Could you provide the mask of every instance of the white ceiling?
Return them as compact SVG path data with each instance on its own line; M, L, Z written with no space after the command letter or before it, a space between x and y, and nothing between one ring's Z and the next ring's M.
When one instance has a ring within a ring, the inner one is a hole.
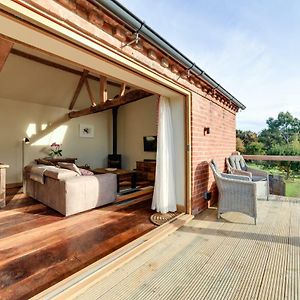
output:
M28 102L32 102L47 105L68 108L71 101L80 78L79 75L74 74L21 57L11 53L8 58L0 74L0 98L4 98L9 99ZM91 104L85 85L84 85L80 93L74 109L81 109L90 106ZM30 49L30 54L70 67L73 69L83 71L67 62ZM89 82L96 102L99 97L99 82L95 80L89 79ZM112 98L120 92L119 88L109 85L108 88L108 98ZM18 45L13 48L28 52L28 49L23 46Z

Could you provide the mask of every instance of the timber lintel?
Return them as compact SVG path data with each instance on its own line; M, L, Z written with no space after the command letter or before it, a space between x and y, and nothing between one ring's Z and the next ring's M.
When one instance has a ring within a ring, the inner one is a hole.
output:
M69 117L71 118L75 118L83 116L100 112L124 105L153 95L152 93L139 89L137 90L133 90L128 92L124 95L119 97L112 100L107 100L106 102L95 105L97 106L92 106L88 108L77 111L73 111L69 113Z

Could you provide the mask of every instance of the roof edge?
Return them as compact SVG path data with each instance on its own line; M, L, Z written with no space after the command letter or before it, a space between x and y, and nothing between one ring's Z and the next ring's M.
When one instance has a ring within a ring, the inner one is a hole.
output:
M184 66L196 75L211 85L241 109L243 110L247 107L237 99L210 76L167 41L143 21L134 14L124 6L116 0L92 0L92 2L101 6L112 13L116 17L120 20L124 22L135 31L139 31L139 34L143 36L153 44L160 49Z

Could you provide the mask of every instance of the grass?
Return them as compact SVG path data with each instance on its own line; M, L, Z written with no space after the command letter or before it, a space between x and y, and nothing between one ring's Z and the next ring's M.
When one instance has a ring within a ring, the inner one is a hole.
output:
M287 180L285 178L286 188L286 196L291 197L300 197L300 174L298 174ZM275 175L279 175L283 176L284 179L285 177L285 172L282 171L275 167L270 167L253 163L248 163L249 167L250 167L266 171L271 174Z

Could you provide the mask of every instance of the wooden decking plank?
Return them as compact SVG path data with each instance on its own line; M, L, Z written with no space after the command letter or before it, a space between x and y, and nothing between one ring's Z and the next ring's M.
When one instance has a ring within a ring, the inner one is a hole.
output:
M300 275L299 273L300 267L300 212L299 207L297 207L297 204L290 202L291 208L291 217L289 237L289 243L288 260L286 272L287 272L286 276L285 299L300 299L300 287L299 289L300 281Z
M81 296L78 298L83 299L96 299L103 296L107 297L107 292L111 292L115 295L119 292L118 287L121 281L123 286L126 286L125 290L133 290L140 283L144 281L151 276L153 272L166 265L169 261L186 247L186 244L191 244L196 238L194 234L189 234L184 237L184 242L178 243L180 232L175 232L174 234L166 238L163 243L161 243L156 247L151 248L143 254L143 258L138 257L125 267L123 267L116 272L112 273L107 279L92 287ZM211 210L206 210L203 214L205 220L209 220L206 224L208 227L212 212ZM173 248L173 255L170 255L170 249ZM127 280L131 274L130 280ZM159 260L157 260L158 254L159 256ZM214 222L211 223L215 225Z
M199 230L190 231L198 238L191 244L187 244L184 250L178 255L173 256L173 247L168 254L172 259L165 265L163 270L160 269L159 275L151 275L148 279L147 286L144 284L140 284L144 289L139 288L138 294L132 292L135 290L130 287L130 282L133 282L131 277L125 280L129 285L129 289L127 284L125 290L123 284L121 289L118 287L103 295L98 299L109 299L110 297L114 297L114 299L123 298L126 294L129 298L136 299L146 299L152 296L153 290L159 291L160 297L168 297L168 294L173 293L181 280L187 280L187 278L179 278L178 276L181 270L187 267L184 263L185 260L190 257L196 260L193 266L199 269L195 270L190 267L189 271L197 273L201 267L205 266L207 261L214 255L216 250L220 249L218 245L229 237L221 236L210 240L205 249L201 249L200 245L207 239L197 237L199 231ZM237 224L225 223L219 222L217 227L209 222L209 227L211 226L213 230L218 230L219 227L228 227L229 230ZM193 256L196 251L202 252L202 256ZM179 239L181 242L181 236L186 234L186 232L182 233L179 231L178 241ZM171 278L173 282L172 287L168 284ZM159 263L160 258L156 257L156 263ZM227 243L228 248L233 246ZM166 289L162 291L161 287L165 287ZM198 220L190 222L194 224ZM221 256L223 254L219 253L217 254ZM150 290L146 287L151 287ZM181 298L177 295L179 300Z
M257 237L257 241L255 243L255 247L253 251L253 255L249 256L249 261L247 269L245 269L244 275L240 285L235 292L233 299L240 299L245 297L253 299L256 299L263 279L266 266L268 262L271 248L271 236L273 229L277 224L277 220L273 217L274 213L271 206L270 208L264 224L260 233Z
M173 299L289 299L300 299L299 288L300 280L300 199L289 199L274 196L268 201L258 201L259 218L257 226L238 223L246 220L238 214L230 214L228 219L233 220L237 223L217 222L215 212L206 213L206 220L201 220L201 214L198 220L194 220L166 239L168 245L177 240L180 244L180 249L176 244L166 253L162 252L163 248L160 243L152 249L147 251L139 257L135 261L124 266L121 271L117 271L108 278L92 287L77 299ZM189 240L191 233L195 237Z
M286 250L287 252L290 218L290 209L286 208L286 205L281 205L280 210L276 210L276 217L277 223L272 229L270 241L270 251L269 258L265 269L264 276L260 288L259 292L258 299L281 299L285 297L282 293L282 285L284 285L285 278Z
M267 209L264 209L260 214L257 222L257 226L242 224L240 230L240 234L239 243L237 247L224 267L222 272L215 281L210 290L205 296L206 299L230 299L233 295L234 290L235 290L241 281L244 272L248 267L249 258L252 254L255 247L255 238L261 231L267 215Z

